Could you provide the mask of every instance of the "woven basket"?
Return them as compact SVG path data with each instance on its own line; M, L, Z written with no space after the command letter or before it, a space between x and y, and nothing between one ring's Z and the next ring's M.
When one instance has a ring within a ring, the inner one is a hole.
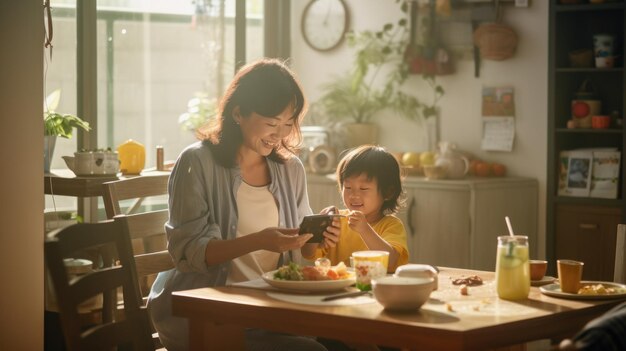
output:
M474 43L480 50L481 56L483 59L494 60L498 61L507 59L513 56L517 47L518 39L517 35L511 27L500 23L487 23L479 26L475 31L473 35Z

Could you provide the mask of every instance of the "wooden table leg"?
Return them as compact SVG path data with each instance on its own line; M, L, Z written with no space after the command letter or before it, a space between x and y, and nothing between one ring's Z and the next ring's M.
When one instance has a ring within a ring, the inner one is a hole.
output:
M234 351L241 350L245 350L245 335L243 326L218 324L201 320L189 320L189 346L191 351L210 350L230 350Z

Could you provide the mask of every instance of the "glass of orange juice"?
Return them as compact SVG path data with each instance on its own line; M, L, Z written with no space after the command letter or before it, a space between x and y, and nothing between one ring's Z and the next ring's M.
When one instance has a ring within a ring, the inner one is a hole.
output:
M498 241L496 265L496 281L497 293L500 298L510 300L518 300L527 298L530 290L530 273L529 258L528 237L520 235L509 236L499 236Z

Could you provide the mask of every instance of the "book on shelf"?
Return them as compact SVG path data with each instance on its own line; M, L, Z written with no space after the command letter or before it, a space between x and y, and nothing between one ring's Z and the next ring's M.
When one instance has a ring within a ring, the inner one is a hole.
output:
M558 196L564 196L606 198L617 198L618 194L621 152L615 148L588 148L584 149L566 150L560 152L559 157L559 171Z

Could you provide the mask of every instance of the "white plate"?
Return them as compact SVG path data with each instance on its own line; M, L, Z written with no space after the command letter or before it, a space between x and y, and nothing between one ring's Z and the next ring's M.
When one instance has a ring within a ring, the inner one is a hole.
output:
M562 292L559 284L551 284L540 287L540 291L544 294L550 296L562 298L572 299L587 300L600 300L611 299L626 298L626 285L612 282L596 281L582 281L582 285L601 284L605 286L605 287L609 287L622 289L622 292L614 294L606 295L582 295L578 294L566 293Z
M340 290L355 284L355 277L352 273L347 279L315 281L294 281L274 279L275 271L267 272L262 275L263 280L269 284L269 285L279 289L304 292L316 292Z
M538 280L531 280L531 285L534 286L541 286L553 283L556 281L556 278L549 276L544 276L542 279Z

